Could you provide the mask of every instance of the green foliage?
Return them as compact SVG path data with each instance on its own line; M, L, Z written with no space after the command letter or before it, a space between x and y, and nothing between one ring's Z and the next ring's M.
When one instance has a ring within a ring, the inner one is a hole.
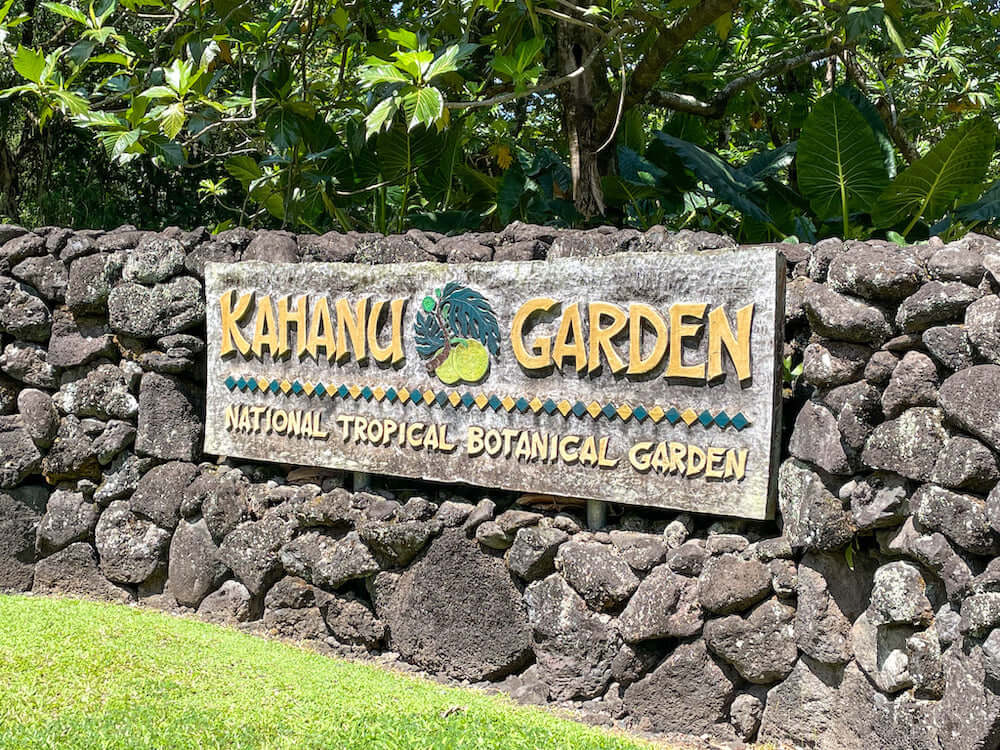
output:
M910 164L972 118L997 122L1000 70L995 63L1000 24L997 0L860 2L605 2L573 5L562 0L493 0L471 3L232 0L192 3L175 0L0 0L0 213L29 224L184 224L286 226L310 230L400 231L412 226L442 232L496 228L513 220L580 226L606 224L722 230L747 242L906 230L907 239L997 225L996 211L950 166L928 196L901 181L873 223L874 186L895 177L898 163ZM1000 177L983 137L966 164L990 183Z
M814 106L804 126L798 142L797 154L798 184L803 194L807 197L814 212L821 221L841 217L845 237L849 232L849 215L853 211L866 209L888 184L888 176L874 132L857 107L838 93L833 92L820 99Z
M965 123L951 132L925 155L902 172L878 199L872 215L876 225L883 227L894 226L910 219L902 234L907 235L921 218L930 223L940 218L971 190L980 188L996 148L996 128L992 121L982 116Z
M0 596L0 663L4 664L0 688L0 750L139 750L147 748L226 748L230 750L324 748L351 750L422 750L429 747L480 750L529 750L535 748L634 750L650 744L572 722L541 710L517 706L505 698L473 690L454 688L359 662L344 661L298 647L206 623L126 606L60 599Z

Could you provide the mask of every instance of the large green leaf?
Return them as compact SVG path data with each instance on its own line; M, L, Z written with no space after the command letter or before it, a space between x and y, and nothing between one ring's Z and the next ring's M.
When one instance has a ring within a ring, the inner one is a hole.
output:
M882 153L871 127L857 108L841 94L834 92L825 96L816 103L802 130L798 144L796 165L800 190L809 200L813 210L821 220L841 217L847 234L849 213L856 210L868 210L871 204L885 188L889 180Z
M890 179L895 177L897 172L896 167L895 149L885 124L877 109L865 95L853 86L845 85L837 87L836 91L850 101L859 111L871 128L882 152L887 171Z
M979 222L991 222L1000 220L1000 181L996 181L977 201L957 207L954 215L960 220L968 224Z
M891 227L909 219L909 224L902 234L906 235L921 218L928 222L932 222L944 215L969 189L982 183L995 149L996 129L990 118L983 116L968 121L952 131L926 154L903 171L879 197L873 215L874 223L880 227Z
M770 217L753 198L753 194L762 190L763 184L734 168L717 156L693 144L658 131L655 136L661 144L674 152L688 170L692 172L698 180L709 186L717 199L733 207L748 217L766 224L771 222Z

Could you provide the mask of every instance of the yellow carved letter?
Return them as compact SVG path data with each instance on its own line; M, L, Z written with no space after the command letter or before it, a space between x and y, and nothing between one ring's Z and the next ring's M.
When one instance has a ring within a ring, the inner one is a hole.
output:
M274 312L270 295L264 295L259 301L252 346L253 353L259 358L263 356L263 349L267 347L272 356L276 356L278 345L278 334L276 329Z
M629 333L630 345L628 374L638 375L648 373L658 366L667 350L668 336L667 326L661 315L654 309L648 305L641 303L636 303L629 306ZM651 326L655 334L655 343L653 349L647 357L643 358L641 348L643 322Z
M722 358L722 350L724 346L735 368L738 378L742 381L750 378L750 341L754 304L752 303L738 310L736 315L737 321L737 332L733 335L725 310L721 306L711 311L709 318L708 372L706 377L710 380L723 375Z
M580 312L578 303L573 303L564 310L553 348L552 358L556 366L562 369L564 359L568 357L573 358L577 372L583 372L587 366L587 350L583 335ZM572 338L572 343L568 342Z
M250 345L243 336L237 324L248 314L253 297L252 292L241 295L233 307L233 299L236 294L235 290L230 290L220 295L221 330L222 338L220 352L220 356L224 356L236 350L245 356L250 350Z
M523 303L514 316L511 326L511 344L514 355L519 364L526 369L541 369L553 364L550 356L551 350L551 337L537 337L532 344L532 353L526 350L524 344L524 327L531 316L536 313L550 311L558 302L550 298L533 298Z
M707 303L679 303L671 306L670 311L670 351L666 376L704 379L705 375L705 364L689 365L683 365L683 350L682 343L683 339L695 336L704 327L702 323L691 324L682 322L684 317L703 318L707 307Z
M603 302L591 302L589 306L589 357L588 372L592 373L601 367L601 355L602 351L612 373L616 374L625 369L626 365L612 346L612 339L623 331L628 323L628 316L624 310L614 304ZM602 317L610 318L611 324L606 328L601 328L601 321Z
M337 343L336 358L338 362L343 361L349 354L347 347L347 340L349 335L355 359L361 361L367 358L365 335L365 323L368 300L363 298L357 301L355 305L355 314L353 314L347 300L342 298L337 300L335 308L337 319Z

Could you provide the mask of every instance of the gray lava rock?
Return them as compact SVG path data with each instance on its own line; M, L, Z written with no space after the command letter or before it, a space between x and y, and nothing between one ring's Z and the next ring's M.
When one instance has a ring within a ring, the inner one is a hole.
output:
M100 564L103 574L113 582L127 584L138 584L147 580L161 567L170 543L170 533L133 513L124 501L114 501L101 515L95 529L95 544L100 557Z
M818 334L830 339L860 343L874 343L878 345L893 335L893 327L886 313L881 309L858 300L838 293L830 288L820 284L813 284L806 291L803 303L812 330Z
M625 561L635 570L645 572L664 561L666 553L666 544L662 535L631 531L614 530L610 532L611 542Z
M740 739L746 742L752 741L755 737L759 728L764 709L764 705L758 697L748 693L744 693L736 696L730 708L730 721Z
M102 505L106 505L112 501L128 497L135 489L141 476L153 466L153 459L143 459L130 453L120 455L111 461L110 465L104 470L103 480L94 495L94 501Z
M157 284L151 288L133 283L127 283L113 288L108 299L110 325L116 332L142 339L155 338L183 331L205 321L205 303L202 288L198 281L190 277L181 277L171 281Z
M933 279L945 281L960 281L975 287L982 281L985 271L982 254L971 249L961 243L951 243L933 254L928 261L927 265L929 273Z
M986 750L995 746L1000 735L1000 696L987 679L986 660L982 647L971 645L965 648L957 648L953 646L946 651L944 657L945 687L943 698L934 704L933 722L942 741L942 748L946 747L950 750Z
M198 607L209 593L217 589L230 572L208 530L203 519L193 523L182 520L177 526L170 543L169 552L168 577L171 593L179 604L194 608Z
M861 479L855 483L850 494L851 512L858 531L895 526L902 523L909 511L909 485L905 479L889 472L878 471Z
M507 555L507 563L511 571L526 581L538 580L554 572L555 568L554 560L559 546L569 539L569 535L564 531L554 528L531 527L519 529Z
M93 443L80 420L73 416L65 416L62 421L49 451L41 463L41 470L47 481L53 484L62 480L72 480L82 478L99 479L101 473Z
M103 466L110 464L115 458L134 443L136 432L135 428L129 423L117 420L110 420L105 429L94 441L93 446L98 458L99 463Z
M86 500L82 492L74 492L60 489L55 491L49 496L44 515L39 523L37 533L37 548L44 555L52 554L75 542L90 540L96 526L100 512L98 506Z
M18 411L22 419L25 429L35 443L41 447L47 447L54 439L59 426L59 415L52 402L52 398L45 392L34 389L24 389L17 396Z
M704 627L704 637L709 649L730 664L749 682L761 684L773 683L785 678L791 671L798 657L793 625L796 610L772 598L759 605L745 618L736 615L710 620Z
M832 491L822 475L814 471L807 465L795 459L790 459L783 462L779 470L778 485L778 497L782 520L782 533L792 546L808 549L830 550L841 548L851 540L855 531L854 522L850 511L844 508L842 502Z
M28 258L16 265L11 272L13 276L36 290L42 297L50 302L64 302L68 281L68 272L64 263L49 254L44 256Z
M711 658L703 641L698 640L677 647L652 673L627 688L624 695L624 705L629 714L643 717L653 731L692 734L706 733L723 737L733 737L732 730L727 721L729 707L735 696L736 675L730 668L721 666ZM670 696L670 700L664 700L664 696Z
M932 485L924 485L916 492L911 500L911 505L915 510L914 517L923 528L940 532L964 549L976 554L992 556L998 552L997 540L990 525L985 501L975 496L954 492Z
M265 261L273 263L294 263L298 261L298 246L294 235L287 232L262 230L257 232L255 237L246 248L242 257L243 261L254 260Z
M744 560L735 555L727 554L711 558L707 561L699 578L699 602L704 609L717 614L728 614L742 611L765 598L771 592L771 577L767 566L755 559Z
M249 494L249 484L240 472L227 472L225 473L205 473L193 480L184 490L180 511L183 516L193 516L199 509L214 540L219 543L242 523L250 519Z
M947 323L962 319L966 308L973 302L982 296L982 292L975 288L959 282L949 282L931 281L926 283L915 293L904 300L897 311L896 324L904 332L909 333L914 332L919 333L936 324Z
M1000 627L1000 592L986 592L984 593L974 594L963 600L961 607L961 616L960 631L963 633L981 636L996 628Z
M949 370L956 371L973 366L975 362L971 343L964 326L956 325L948 325L929 328L922 335L922 340L930 355L943 366Z
M349 593L343 597L332 596L327 598L325 605L322 609L327 626L338 642L342 644L360 646L370 650L375 649L384 641L386 630L385 624L376 618L370 607L355 596Z
M13 489L0 492L0 592L18 592L31 590L34 570L36 535L48 495L46 488L32 485L24 485Z
M180 508L185 490L198 474L198 468L194 464L174 461L154 467L141 478L130 500L130 507L137 514L152 521L160 527L169 530L175 529L180 519Z
M933 476L939 453L944 449L948 436L942 421L942 411L927 407L916 407L907 410L897 418L883 423L876 428L866 444L861 460L870 468L888 470L917 481L929 481Z
M887 247L876 247L858 242L831 260L828 272L828 284L835 291L854 295L868 299L901 300L916 291L920 286L922 279L921 270L912 255L905 250Z
M959 371L945 380L940 389L939 400L941 408L948 421L979 438L995 451L1000 451L1000 365L980 365Z
M810 657L825 664L844 664L852 658L851 635L852 624L868 606L874 566L866 556L855 555L853 567L848 565L843 553L806 553L798 568L798 598L794 628L798 648Z
M375 580L375 612L388 628L388 646L405 660L425 669L442 673L457 679L497 679L522 668L531 657L531 630L521 595L508 573L501 557L483 552L477 543L458 529L445 531L432 541L425 554L397 578L381 573Z
M94 417L105 420L110 419L129 420L134 418L138 412L138 403L135 398L129 391L129 382L120 368L111 364L103 364L92 370L82 379L63 385L53 398L53 402L62 412L80 417Z
M0 273L6 274L16 265L26 258L45 254L45 239L34 233L26 232L14 237L9 236L11 230L7 230L8 239L2 239L4 234L0 234ZM9 228L12 225L0 225Z
M917 696L936 700L942 697L945 686L940 642L934 627L911 635L906 642L907 670L916 688Z
M988 492L1000 479L1000 471L995 454L980 442L970 437L959 435L948 440L936 463L932 479L936 483L952 489L962 489L980 492Z
M909 407L936 406L939 381L934 363L927 355L914 351L906 353L895 369L882 397L882 409L886 419L895 419Z
M105 313L112 287L121 275L123 258L116 254L101 253L78 258L70 264L69 279L65 297L67 305L75 315L98 314Z
M1000 364L1000 296L990 295L973 302L967 309L965 318L966 330L969 341L983 358L995 364Z
M494 521L486 521L475 528L475 537L480 544L487 548L502 551L508 549L513 543L514 539L513 535L507 533Z
M325 641L328 635L327 627L321 611L317 606L303 609L267 609L264 614L263 623L265 630L270 634L281 637L300 640L312 640Z
M179 241L154 235L141 240L137 249L129 254L125 260L122 275L123 281L150 284L164 281L184 271L185 252L183 247Z
M71 313L63 309L57 309L53 313L47 360L50 365L57 367L76 367L102 357L111 357L118 351L109 330L102 320L85 318L75 319Z
M0 276L0 333L7 333L21 340L46 342L51 330L51 315L47 305L37 294L35 290L25 284Z
M379 566L356 532L351 532L341 538L318 532L308 532L283 545L280 551L280 562L289 573L303 578L319 587L334 590L351 580L364 578L379 571ZM230 543L228 537L224 544Z
M624 602L638 587L639 581L628 564L608 545L598 543L571 540L560 547L556 557L556 567L570 585L579 593L591 608L600 611L610 609Z
M228 580L220 588L203 599L197 610L199 615L211 621L229 624L248 621L253 619L253 604L251 595L244 585L234 580Z
M133 599L132 594L126 589L111 582L101 574L96 553L91 545L83 542L77 542L36 563L32 592L39 594L52 594L91 598L126 603Z
M433 522L414 520L401 522L365 521L358 526L358 535L373 553L382 568L395 567L403 567L410 563L424 547L432 536L441 531L441 526Z
M0 488L9 488L18 485L28 476L37 470L42 457L25 425L24 420L20 415L0 417Z
M195 406L190 388L177 379L153 373L145 373L142 378L139 396L138 430L135 449L141 454L166 460L196 461L200 453L203 426L199 411Z
M542 681L548 685L552 700L586 699L603 694L612 677L612 664L620 649L621 641L617 632L611 625L608 617L591 611L580 596L558 575L554 574L532 584L525 590L525 600L532 629L536 660Z
M243 522L225 538L220 546L221 559L254 596L262 595L271 583L281 577L282 572L280 552L283 546L291 540L294 530L292 525L273 515L266 515L262 520Z
M906 624L915 626L928 625L933 618L933 609L927 596L925 580L919 569L909 562L899 561L882 565L875 573L868 615L869 621L875 626L891 624Z
M619 626L625 642L634 643L648 640L672 637L683 638L699 633L704 622L704 615L699 601L697 580L674 573L667 565L661 565L653 570L641 583L619 618Z
M0 371L30 387L45 389L55 389L58 385L57 371L48 360L47 352L42 346L35 344L23 343L15 341L6 345L0 357Z
M836 416L825 407L809 400L803 406L796 418L788 450L792 456L814 464L830 474L851 474L850 462L842 444Z
M682 575L696 577L700 575L706 561L710 555L703 540L689 540L668 552L664 560L670 569Z
M803 377L805 381L821 388L830 388L856 381L862 377L867 362L872 355L872 350L866 346L835 341L827 341L822 343L814 342L806 347L803 357Z

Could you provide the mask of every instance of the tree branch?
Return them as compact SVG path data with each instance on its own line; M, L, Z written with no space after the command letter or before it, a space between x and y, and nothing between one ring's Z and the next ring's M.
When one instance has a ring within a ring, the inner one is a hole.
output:
M838 55L848 47L842 43L837 40L828 47L773 61L759 69L736 78L728 83L707 102L686 94L653 90L647 95L647 102L677 111L708 118L719 118L724 115L730 99L736 94L750 86L765 79L782 75L798 67Z
M627 111L644 100L649 92L655 88L665 67L678 53L686 43L712 22L736 8L740 0L701 0L682 17L662 30L638 64L632 74L628 89L622 100L623 111ZM608 132L616 118L618 102L609 101L598 115L597 130L604 133Z
M538 93L542 93L558 87L579 77L591 66L598 57L605 43L614 38L617 32L617 26L608 33L604 35L602 44L595 45L588 56L583 60L578 68L565 75L545 81L521 91L510 91L484 100L457 102L447 102L445 106L449 109L474 109L491 107Z

